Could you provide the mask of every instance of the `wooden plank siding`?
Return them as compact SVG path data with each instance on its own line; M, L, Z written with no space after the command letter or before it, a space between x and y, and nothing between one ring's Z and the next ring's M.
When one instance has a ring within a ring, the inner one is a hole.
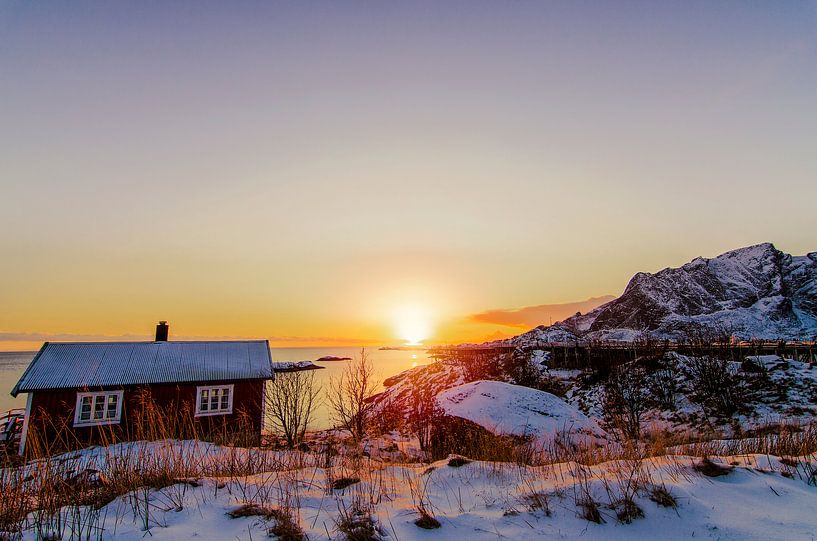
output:
M266 379L174 384L153 384L149 386L133 386L39 391L33 392L29 425L29 437L26 447L47 445L50 451L77 448L93 444L105 444L113 442L168 437L181 439L196 438L211 441L230 441L230 437L240 433L244 436L243 444L256 445L260 442L263 423L263 391ZM78 392L102 391L123 390L122 413L118 425L73 427ZM195 417L196 386L228 385L233 384L233 408L230 414Z

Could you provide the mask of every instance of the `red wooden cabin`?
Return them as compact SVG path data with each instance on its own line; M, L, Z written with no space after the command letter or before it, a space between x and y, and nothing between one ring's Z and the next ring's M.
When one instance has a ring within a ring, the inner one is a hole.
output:
M28 434L36 428L45 439L59 439L69 446L143 437L150 427L143 426L153 420L147 411L162 411L166 419L190 421L180 424L200 437L240 430L259 442L263 425L265 382L273 378L270 350L267 340L227 341L168 341L167 322L159 322L155 342L45 343L10 394L28 393L20 452L24 452Z

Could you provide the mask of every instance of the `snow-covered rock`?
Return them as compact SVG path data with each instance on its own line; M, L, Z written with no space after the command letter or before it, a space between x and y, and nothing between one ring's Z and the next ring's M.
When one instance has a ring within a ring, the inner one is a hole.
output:
M323 369L324 367L319 366L308 360L303 360L301 361L278 361L272 363L274 373L275 372L290 372L308 370Z
M596 422L590 419L578 410L553 394L530 388L497 381L480 380L448 389L437 395L437 403L446 415L462 418L479 425L497 435L532 437L538 440L551 440L560 435L582 435L601 439L606 435Z

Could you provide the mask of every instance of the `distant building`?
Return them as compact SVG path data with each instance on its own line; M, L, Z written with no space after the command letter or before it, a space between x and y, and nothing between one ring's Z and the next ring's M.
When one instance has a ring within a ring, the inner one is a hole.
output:
M24 392L28 394L20 448L21 455L35 430L47 442L62 442L65 448L93 443L139 439L156 432L156 411L164 412L158 418L178 423L179 436L211 438L240 431L259 442L263 423L264 383L274 377L268 340L228 341L168 341L168 325L161 321L156 330L156 341L146 342L45 343L10 393L14 396Z

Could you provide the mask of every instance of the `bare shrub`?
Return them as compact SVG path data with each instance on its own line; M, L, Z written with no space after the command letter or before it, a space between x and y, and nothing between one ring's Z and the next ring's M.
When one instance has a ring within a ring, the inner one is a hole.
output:
M664 486L652 486L649 491L649 499L651 500L661 507L673 508L673 509L677 507L677 500L669 490Z
M406 471L403 478L409 489L413 504L418 514L418 518L414 521L415 525L423 529L435 529L441 527L441 523L433 516L431 503L428 494L428 487L431 477L430 475L421 474L419 476L410 471Z
M419 444L422 451L429 451L431 448L433 432L434 427L438 425L443 413L436 402L436 397L432 388L428 386L421 386L413 388L409 396L410 410L407 421L409 428L414 435L418 438Z
M261 517L271 517L275 513L273 509L264 507L254 503L246 503L226 513L232 519L260 516Z
M518 348L512 352L501 356L499 358L503 372L510 382L515 384L533 388L540 388L542 378L541 371L535 366L530 354Z
M449 353L446 357L446 362L454 365L460 367L465 378L465 382L469 382L484 379L501 380L503 375L502 364L500 361L500 355L489 350L467 349L461 349Z
M732 467L720 465L712 461L708 457L704 457L701 461L693 466L694 470L708 477L718 477L728 475L733 469Z
M464 457L459 456L455 456L450 458L448 462L448 466L456 468L463 466L471 462L470 460Z
M530 446L527 439L511 436L496 435L480 425L467 420L452 416L441 415L434 420L428 452L432 460L439 460L454 455L464 455L476 460L482 460L500 462L513 462L524 461L526 455L530 455Z
M651 395L655 403L660 407L667 410L671 410L675 408L676 404L676 398L679 391L679 387L677 379L677 371L662 359L657 368L650 376L649 386L651 391Z
M284 436L288 448L292 449L303 441L307 429L314 416L318 404L321 389L315 382L313 372L297 371L278 374L275 379L268 382L265 397L265 407L269 420L274 428Z
M343 477L333 481L331 484L331 490L342 490L352 485L360 482L360 478L354 477Z
M371 507L357 502L352 503L348 508L342 500L338 500L338 504L339 514L336 520L336 527L338 531L342 533L347 541L378 541L384 537L384 533L373 517Z
M434 517L427 512L420 511L420 517L414 521L414 524L423 529L436 529L441 527L441 523Z
M636 504L634 500L629 498L621 500L616 515L618 521L624 524L629 524L634 520L638 518L643 518L644 516L643 510Z
M590 497L577 501L577 505L581 510L580 517L588 521L600 524L605 522L600 512L599 504L591 497Z
M376 414L372 415L372 428L376 434L382 435L403 428L405 421L405 406L401 401L397 400L390 396L380 396L376 403Z
M649 472L644 466L643 457L635 448L627 452L630 456L618 462L617 467L618 471L616 477L611 481L605 477L602 481L611 503L611 507L616 510L616 518L621 523L629 524L635 519L644 517L643 511L634 500L638 495L649 483Z
M601 514L599 504L593 495L591 484L591 474L589 469L582 465L577 463L576 468L573 472L576 481L573 486L575 504L580 511L579 516L585 520L599 524L606 522Z
M29 499L24 487L25 474L22 468L12 468L0 468L0 492L2 496L0 506L0 532L6 532L7 537L21 536L28 510Z
M274 536L280 541L303 541L308 538L294 517L291 511L283 509L275 509L269 518L274 522L273 526L268 529L269 536Z
M523 497L523 498L530 512L541 511L547 516L551 516L549 497L546 493L540 492L531 492Z
M692 398L703 407L706 412L710 414L730 416L737 412L742 403L740 379L730 370L730 364L727 360L704 356L699 357L690 357L687 365L692 379Z
M374 371L372 363L368 359L365 349L361 349L360 355L348 364L338 378L334 378L330 381L326 396L335 421L339 427L349 432L352 437L356 442L360 442L366 434L373 405L371 400L377 390L377 383L374 378Z
M605 386L604 398L602 406L607 421L627 439L638 440L641 435L641 419L644 413L648 408L648 398L647 375L644 367L629 365L623 365L613 370Z
M232 519L251 517L260 517L273 522L272 526L268 529L268 533L273 536L282 541L302 541L307 538L302 529L295 519L291 510L283 508L276 509L253 503L246 503L226 513Z

